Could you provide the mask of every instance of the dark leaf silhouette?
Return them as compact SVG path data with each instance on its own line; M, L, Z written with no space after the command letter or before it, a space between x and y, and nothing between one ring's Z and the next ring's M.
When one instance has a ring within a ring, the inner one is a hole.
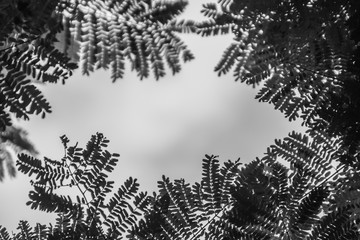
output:
M314 130L324 131L331 136L343 138L343 144L354 157L350 159L342 159L348 164L357 167L359 161L358 157L360 141L360 110L360 99L358 93L360 89L359 69L360 50L359 39L359 27L358 23L360 8L358 1L353 0L347 1L280 1L235 1L221 0L216 4L207 4L203 6L202 13L211 20L198 24L198 33L204 36L215 35L222 33L233 33L235 42L227 48L215 69L220 74L227 74L233 67L235 80L239 80L255 87L260 84L261 88L256 97L259 101L271 103L291 121L301 119L304 125Z
M118 154L108 152L106 148L109 141L100 133L93 135L84 149L76 145L68 146L69 141L65 135L61 137L66 153L62 160L52 160L45 157L43 161L24 154L19 155L17 163L19 171L30 176L35 175L35 180L31 181L34 188L29 194L30 200L26 203L33 209L42 211L58 213L59 216L55 225L51 229L38 225L37 231L33 233L30 227L24 233L21 227L21 234L33 234L37 237L45 235L50 239L65 239L69 235L74 239L80 236L88 238L105 239L120 238L126 236L127 232L139 221L139 216L150 207L150 197L145 193L138 193L139 183L131 177L119 188L117 192L109 196L112 191L114 182L107 180L108 176L112 171L118 160ZM78 195L74 196L65 195L55 192L65 188L77 190Z

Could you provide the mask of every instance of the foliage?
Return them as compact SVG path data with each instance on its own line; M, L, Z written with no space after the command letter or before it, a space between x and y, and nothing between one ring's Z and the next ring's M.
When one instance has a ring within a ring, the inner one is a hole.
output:
M89 0L85 1L71 0L15 0L13 1L1 1L0 6L0 78L0 130L6 134L7 128L12 127L12 117L28 120L32 114L40 115L44 118L51 111L51 107L36 84L41 83L56 83L61 80L63 84L72 75L72 71L77 68L77 64L72 61L68 55L69 44L80 44L80 65L84 74L88 74L93 70L101 67L106 69L111 65L113 81L122 77L126 59L130 61L133 69L137 71L141 79L149 76L150 68L157 79L165 75L164 61L168 64L174 74L180 71L180 57L186 62L194 57L175 32L194 32L194 23L190 21L179 21L175 19L185 8L187 2L182 0L174 1L113 1ZM11 157L4 158L11 170L12 162ZM60 44L56 44L60 36L65 34L65 39ZM62 43L65 49L59 49ZM6 151L0 152L8 155ZM16 173L11 171L12 176Z
M257 97L261 101L272 103L291 120L302 118L304 124L310 128L307 134L292 133L268 148L263 158L257 159L242 167L239 160L225 162L221 168L217 156L205 156L201 182L190 185L183 179L172 181L164 176L158 183L159 192L150 196L145 193L138 193L138 183L131 177L110 197L114 183L108 180L108 174L112 172L120 156L106 151L108 140L100 133L94 134L84 149L74 145L69 147L67 136L61 136L66 155L60 160L53 160L45 157L43 161L22 153L17 162L18 169L29 176L35 175L27 204L34 210L59 213L54 227L38 224L33 228L25 221L20 221L17 234L10 235L6 229L0 226L1 239L191 239L359 239L360 185L358 158L359 144L359 70L357 66L359 60L358 3L354 0L333 2L324 0L312 1L250 1L218 0L219 4L205 4L202 12L213 20L197 24L199 34L208 35L233 32L235 42L225 52L216 69L221 74L227 73L235 65L235 78L254 86L263 84ZM193 57L174 32L194 31L194 23L174 20L184 9L186 1L148 1L126 0L120 2L90 0L55 3L36 1L30 4L17 0L14 5L4 3L0 9L11 9L16 13L13 28L3 28L4 34L10 35L19 30L18 40L33 31L23 26L31 26L29 9L41 14L44 8L48 18L59 24L34 23L44 27L46 34L37 37L41 47L50 45L39 66L40 70L57 64L70 72L74 66L52 47L58 29L64 27L66 38L65 51L73 38L80 43L80 62L83 73L87 74L95 69L111 67L113 81L122 77L125 58L129 60L141 79L147 77L151 67L156 78L165 75L163 57L175 74L180 70L179 57L182 53L185 62ZM3 51L6 73L15 75L14 80L3 80L5 84L23 80L34 72L21 62L29 60L21 55L28 51L37 57L42 57L26 42L4 37L14 44ZM18 113L11 104L5 105L20 118L31 113L41 114L40 107L47 104L30 96L30 101L23 106L26 111ZM24 90L9 91L5 88L0 91L12 103L18 101L10 95L24 96ZM21 146L31 147L24 142L15 142L16 136L8 137L3 133L3 138ZM74 196L61 193L75 188L79 193ZM68 76L54 70L52 74L56 79ZM27 8L37 6L35 2L45 4L43 8ZM9 125L5 120L3 126ZM37 97L42 99L40 92Z
M55 36L61 29L60 15L57 13L62 9L58 4L65 1L45 0L32 0L30 1L18 0L13 1L1 1L0 6L1 18L0 25L0 137L0 182L4 176L4 164L6 164L10 176L15 176L16 172L12 158L12 152L16 154L23 150L32 154L36 153L35 149L26 137L25 131L12 125L13 117L28 120L31 114L42 115L42 117L51 112L51 107L35 84L40 82L45 83L54 83L60 80L64 81L72 74L72 70L76 68L76 64L69 62L71 60L54 48Z
M182 179L172 182L165 176L158 183L160 198L156 201L151 211L144 216L144 219L140 220L140 224L136 227L131 235L132 239L191 239L191 237L196 236L203 226L222 211L231 201L230 188L238 171L239 161L225 163L221 169L219 163L216 157L207 155L203 162L203 176L202 181L191 186Z
M176 17L183 12L188 2L183 0L169 1L146 0L144 1L135 0L113 1L108 0L104 1L96 0L79 1L75 0L70 7L64 11L63 23L66 38L64 48L66 52L72 39L79 43L79 56L80 66L84 74L88 74L95 69L102 68L106 69L111 68L113 82L123 77L126 58L131 64L131 69L137 71L138 75L141 79L149 76L151 70L157 80L165 75L165 66L164 62L166 62L174 74L180 71L181 67L180 62L180 56L185 62L193 59L193 55L186 47L184 43L175 33L190 32L195 32L195 27L194 22L181 20L181 21L176 20Z
M187 1L180 0L174 1L163 1L149 0L145 1L131 0L116 2L112 1L90 0L83 1L73 0L34 0L28 1L17 0L13 1L3 1L0 5L0 9L2 20L0 24L0 129L11 125L10 112L17 118L28 120L30 113L43 116L51 112L51 108L39 89L33 84L34 80L42 82L55 83L59 80L65 81L77 66L67 55L67 50L71 42L79 44L80 65L83 73L88 74L95 69L111 67L113 81L122 78L126 59L130 61L132 69L137 71L140 78L148 77L151 69L157 79L165 75L164 61L168 64L174 74L181 70L180 57L186 62L194 58L192 54L176 33L196 31L193 21L179 21L175 19L185 8ZM61 51L54 46L61 31L65 34L64 47Z
M114 182L107 180L108 174L114 169L119 155L109 153L106 149L108 141L100 132L93 136L84 149L74 146L68 147L68 140L65 135L61 137L65 150L65 156L60 160L52 160L45 157L43 161L24 154L19 155L17 166L20 171L30 176L35 174L35 181L31 181L34 188L29 195L30 199L27 203L31 208L59 214L55 226L44 226L39 224L32 229L26 221L19 222L19 232L11 238L6 229L1 226L0 231L4 239L30 239L35 237L42 239L129 239L197 239L201 237L208 239L357 239L360 235L358 223L360 219L359 171L341 162L336 167L333 163L347 154L338 139L330 138L323 133L311 131L307 134L292 133L282 140L276 140L274 145L270 146L262 159L257 159L242 167L239 160L225 162L221 168L216 156L207 156L203 160L202 182L191 185L182 179L173 181L164 176L158 183L159 192L150 197L145 193L138 193L138 183L131 176L112 197L107 196L112 190ZM80 194L74 196L58 194L58 190L76 188ZM281 164L279 160L288 162L289 167Z
M358 154L360 143L360 100L359 96L360 82L359 75L360 71L359 64L360 55L359 20L360 8L359 1L353 0L345 1L329 1L325 0L313 1L283 1L279 0L267 1L257 0L253 1L218 0L219 4L210 3L204 5L202 13L211 19L199 24L199 33L205 36L231 32L234 36L234 42L227 48L215 69L220 75L228 73L234 66L234 78L253 86L262 85L257 97L261 101L271 103L288 117L290 121L301 118L304 124L314 130L325 131L331 136L341 136L349 152L354 156ZM347 163L356 166L360 160L356 157L355 161Z
M19 171L30 176L35 175L35 180L30 181L34 188L29 194L30 199L27 203L32 209L50 212L59 213L54 226L37 225L33 230L26 221L21 221L19 225L19 233L10 239L87 239L91 238L102 239L121 239L125 237L128 229L136 223L142 212L146 210L150 203L150 197L145 193L138 193L138 184L136 180L130 177L116 192L109 196L112 191L114 182L107 180L108 174L112 172L118 160L118 154L108 152L106 148L109 141L100 133L93 135L84 149L76 145L68 146L69 141L65 135L61 137L62 142L65 149L65 156L60 160L52 160L45 157L43 161L21 153L17 162ZM78 194L74 196L61 194L61 191L71 192L71 188L77 190ZM4 239L9 239L6 229L2 227L0 231Z
M360 235L357 224L359 217L359 204L343 200L352 193L352 198L359 198L359 194L355 188L360 181L351 182L355 179L348 174L349 168L342 164L336 168L330 164L340 155L342 150L337 148L336 141L319 134L312 137L292 132L284 141L278 141L270 147L262 159L257 159L239 169L240 162L225 162L223 167L219 168L219 162L215 156L207 156L203 161L203 178L201 183L196 183L191 187L182 180L169 181L165 176L159 183L159 193L163 196L140 223L133 235L139 237L134 239L198 239L202 237L206 239L358 239ZM278 158L282 158L290 163L290 169L279 163ZM353 174L360 172L351 169ZM348 189L342 192L339 188ZM339 200L336 204L333 199ZM341 184L337 179L342 179Z
M17 118L28 120L30 114L42 115L42 117L51 112L51 107L34 83L34 80L45 82L54 83L60 80L64 81L72 74L72 70L76 68L76 64L70 62L70 59L54 48L55 36L61 29L60 16L57 12L61 10L61 7L57 7L61 1L45 0L34 0L28 1L16 0L14 1L2 1L0 7L1 16L0 33L0 129L5 130L5 126L11 126L11 113Z
M38 154L34 147L32 143L28 140L26 132L22 129L18 127L11 126L6 128L5 131L0 132L0 181L4 180L5 172L5 168L7 168L10 177L16 177L16 169L13 162L13 155L24 151L28 153L33 155Z

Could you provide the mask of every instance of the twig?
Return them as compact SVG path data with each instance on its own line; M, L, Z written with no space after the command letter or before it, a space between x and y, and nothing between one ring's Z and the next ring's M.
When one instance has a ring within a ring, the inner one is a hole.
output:
M197 237L212 221L220 214L220 213L224 211L226 207L230 206L231 202L228 203L218 212L204 225L194 234L192 238L188 239L190 240L194 240L196 236Z
M332 174L323 180L321 183L314 187L305 194L300 200L301 201L310 194L312 190L319 187L325 183L331 178L333 177L341 171L339 170L343 170L345 167L345 165L343 165L339 168Z
M79 184L77 180L75 179L74 174L69 165L66 161L67 155L67 149L65 146L65 155L63 159L64 159L65 166L66 166L70 173L71 177L78 189L82 195L86 205L89 210L90 210L90 206L89 202L86 197L85 193L86 192L81 189ZM97 228L101 235L102 235L103 239L106 239L100 226L97 225L97 223L95 223ZM90 227L92 223L95 218L96 213L91 213L91 220L89 224L89 228Z

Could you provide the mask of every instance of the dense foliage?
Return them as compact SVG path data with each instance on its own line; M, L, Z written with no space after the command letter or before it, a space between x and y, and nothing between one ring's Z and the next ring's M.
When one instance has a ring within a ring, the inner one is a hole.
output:
M123 77L125 65L125 59L131 63L131 69L136 71L141 79L148 77L151 70L156 79L165 76L165 62L174 74L180 71L181 67L180 62L181 57L184 62L194 59L193 56L179 36L174 33L191 32L195 31L195 26L193 21L179 21L175 18L182 13L188 2L183 0L169 1L134 0L114 1L86 0L88 1L73 1L72 5L63 12L63 24L65 33L64 50L67 51L70 43L74 40L79 44L79 63L83 73L88 74L94 70L100 68L108 69L110 67L113 81Z
M0 72L1 76L0 85L0 127L3 131L6 126L12 126L11 117L20 118L28 121L30 114L42 115L42 117L51 112L51 107L34 83L34 81L39 81L49 83L55 83L59 80L65 81L72 74L72 70L76 68L76 64L70 62L69 58L58 50L54 48L55 37L57 33L61 31L61 25L59 22L61 15L57 13L62 10L62 6L58 5L61 1L40 0L26 1L19 0L15 1L2 1L0 7L2 20L0 24Z
M158 183L159 192L149 195L138 191L138 183L131 177L114 193L110 195L114 182L108 180L108 175L114 168L118 160L118 154L111 154L106 149L108 141L101 133L94 134L84 149L76 145L68 146L69 140L64 136L60 137L66 152L61 160L52 160L45 157L43 161L24 154L19 155L18 169L29 176L36 175L31 182L34 188L29 194L30 200L26 203L33 209L58 213L58 217L54 226L37 225L32 229L26 221L19 222L19 232L13 239L34 239L125 239L197 239L201 237L208 239L354 239L360 238L359 225L359 204L360 194L357 189L360 183L358 177L359 171L341 163L337 167L331 164L345 154L339 146L339 142L321 134L307 136L293 132L282 140L276 140L274 145L270 146L263 158L257 159L242 167L240 160L225 162L221 168L216 156L207 156L203 160L202 181L191 185L182 179L172 181L164 176ZM78 194L72 196L61 194L63 188L77 190ZM0 229L3 239L11 239L5 227ZM289 168L278 162L280 158L288 163Z
M203 238L210 239L358 239L360 235L358 223L359 219L358 204L359 194L355 187L360 183L353 179L359 172L343 164L334 167L331 163L345 153L337 147L339 142L322 135L307 136L293 132L286 138L281 141L277 140L274 145L270 146L264 157L253 161L241 168L239 160L235 162L225 162L221 169L216 156L207 156L203 161L203 176L202 181L191 186L182 180L171 181L164 177L159 183L159 193L168 197L166 204L159 204L166 207L155 209L140 222L140 227L136 229L134 236L140 232L140 239L199 239ZM280 159L288 161L290 169L279 163Z
M22 106L14 96L21 96L22 104L26 90L21 83L33 86L33 82L24 80L31 75L41 81L55 82L60 78L66 79L74 67L69 58L52 47L58 31L64 29L65 34L64 51L77 40L81 70L86 74L98 68L111 68L113 81L123 76L124 59L128 59L140 78L147 77L151 67L157 79L165 74L163 58L175 74L180 70L179 55L186 61L193 57L174 32L196 31L204 36L228 33L234 34L234 43L227 48L215 70L224 75L234 67L234 78L255 87L261 86L257 99L271 103L291 120L299 119L310 129L306 134L292 133L268 148L265 156L241 167L241 160L224 162L221 167L217 156L205 156L201 181L191 185L182 179L172 181L164 175L158 183L158 192L151 195L138 192L138 183L131 177L113 194L113 183L107 176L114 168L120 155L109 153L106 149L108 141L99 133L93 135L85 148L70 145L65 135L61 139L66 153L59 161L46 158L42 161L26 154L19 154L17 163L18 169L29 176L35 175L28 205L33 209L58 213L58 218L54 226L37 225L33 228L25 221L20 221L17 233L11 236L5 228L0 227L0 239L245 239L359 239L360 180L359 175L360 128L359 67L360 52L359 35L359 3L355 0L331 1L281 0L261 1L220 0L216 3L204 4L202 12L211 20L197 23L173 20L185 9L186 1L149 1L125 0L116 2L108 0L66 1L53 2L37 0L27 4L23 1L17 0L15 5L3 3L0 7L14 12L14 19L7 17L11 27L3 27L5 46L2 52L4 76L1 91L4 100L4 127L9 124L9 112L26 119L27 114L48 112L50 108L41 109L34 92ZM9 135L3 134L3 139L17 144L31 152L32 148L25 141L14 142ZM77 189L78 195L64 195L62 189ZM46 50L42 55L37 55L36 47ZM42 35L36 35L31 27L40 31ZM33 44L28 36L38 37ZM55 69L49 74L47 64ZM28 19L39 19L32 24ZM41 15L33 15L32 10Z
M279 110L291 121L300 118L305 126L315 130L324 131L331 136L337 136L343 139L345 148L350 152L352 157L343 160L348 164L357 166L359 161L358 156L360 141L360 99L358 93L360 89L360 44L360 29L359 25L360 3L356 0L345 0L341 1L319 0L314 1L300 0L283 1L279 0L268 1L256 0L252 1L220 0L218 4L212 3L204 5L202 13L211 19L199 24L199 33L205 36L226 33L234 34L234 42L226 49L222 58L215 69L219 74L226 74L234 67L234 78L254 87L262 85L257 97L260 101L272 103Z
M25 228L20 227L22 235L28 235L35 238L58 239L86 239L90 238L105 239L115 239L125 235L127 229L137 222L138 217L148 207L150 200L146 193L138 193L138 184L136 180L130 177L111 197L107 196L112 190L114 182L107 179L109 174L114 168L120 155L106 151L108 141L102 134L98 133L91 137L85 148L81 148L76 144L72 146L68 146L69 141L65 135L61 137L65 152L64 157L59 160L54 160L47 158L42 161L27 155L21 154L17 163L19 171L30 176L35 175L35 180L31 182L34 188L29 194L30 199L27 203L32 209L58 213L58 217L54 227L44 227L42 232L29 227ZM65 189L74 189L79 193L75 196L63 195L60 190ZM28 225L24 220L19 226Z

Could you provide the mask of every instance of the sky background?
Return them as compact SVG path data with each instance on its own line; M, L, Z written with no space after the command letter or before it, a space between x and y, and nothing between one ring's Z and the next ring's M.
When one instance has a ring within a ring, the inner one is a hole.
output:
M262 156L268 146L273 144L275 138L284 138L291 130L300 130L300 124L296 122L289 123L280 112L274 110L273 105L261 103L254 99L256 92L253 88L239 82L235 82L232 73L219 77L213 70L225 49L233 39L231 35L203 38L196 35L181 35L188 47L194 54L196 59L183 65L181 72L173 77L170 73L158 81L153 78L139 80L134 72L127 71L124 78L112 84L109 73L103 70L97 71L89 76L82 76L78 70L64 85L48 85L40 87L51 105L53 112L44 119L33 117L27 122L18 122L25 128L40 154L40 160L44 156L54 159L62 159L64 152L59 137L65 133L74 145L78 141L83 148L93 133L102 132L110 141L108 151L121 154L115 172L110 176L119 186L131 175L139 180L141 190L152 192L156 190L157 182L163 174L173 179L183 178L191 183L201 180L201 165L205 154L219 155L221 161L241 159L245 163ZM6 178L0 185L0 223L11 231L15 230L19 220L28 220L33 226L37 221L43 224L53 220L55 215L32 210L25 205L30 188L29 178L20 173L15 179ZM199 20L201 5L210 0L198 0L191 2L182 18Z

